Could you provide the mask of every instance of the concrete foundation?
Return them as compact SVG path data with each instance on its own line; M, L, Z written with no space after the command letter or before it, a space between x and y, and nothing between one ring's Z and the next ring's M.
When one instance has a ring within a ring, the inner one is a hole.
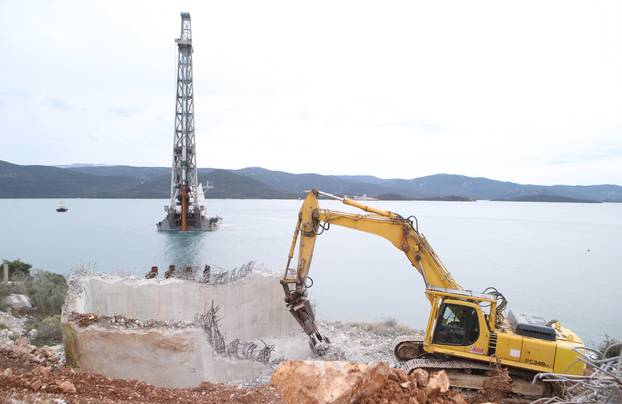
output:
M131 378L166 387L193 387L204 381L239 383L252 382L264 372L267 365L255 359L239 359L239 356L217 351L204 329L195 320L196 315L208 312L213 305L221 307L217 314L219 330L226 345L237 339L242 343L254 343L260 348L264 346L262 339L272 340L298 333L298 326L284 305L282 289L275 275L252 274L242 279L219 285L205 284L177 279L159 280L130 279L89 274L73 276L62 316L63 334L67 363L84 370L102 374L112 378ZM140 321L120 324L114 321L96 321L81 326L73 313L93 313L98 316L122 316Z

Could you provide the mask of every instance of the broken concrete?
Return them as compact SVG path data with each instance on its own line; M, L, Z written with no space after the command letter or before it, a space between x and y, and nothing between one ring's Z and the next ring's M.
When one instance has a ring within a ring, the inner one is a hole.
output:
M276 276L256 273L244 278L222 284L208 284L178 279L133 279L90 274L78 274L72 277L61 320L67 364L90 372L99 373L112 378L132 378L163 387L195 387L204 381L238 383L247 383L263 374L267 365L261 361L258 354L262 347L268 349L261 340L268 337L277 338L298 332L298 326L283 304L282 289ZM221 308L216 311L217 330L207 330L201 319L214 308ZM254 350L255 355L239 356L242 348ZM85 313L93 313L93 320L82 321ZM230 353L230 347L236 345L236 353Z

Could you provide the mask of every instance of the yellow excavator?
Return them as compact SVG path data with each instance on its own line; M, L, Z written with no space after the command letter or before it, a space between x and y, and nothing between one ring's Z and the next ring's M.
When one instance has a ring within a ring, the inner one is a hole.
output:
M584 347L582 340L572 331L564 327L556 320L546 321L540 317L510 312L505 317L506 299L494 288L489 288L480 293L464 290L448 271L418 228L417 219L413 216L405 218L395 213L367 206L352 199L342 198L313 189L307 195L301 207L296 225L284 275L280 281L283 287L287 307L308 336L311 348L317 355L324 355L329 348L330 341L318 331L307 290L312 284L308 277L317 236L332 225L341 226L383 237L404 253L412 265L422 275L425 286L425 293L431 307L424 336L404 336L397 339L394 351L396 357L407 372L417 368L491 369L491 365L501 365L523 373L552 372L573 375L584 375L585 364L579 360L577 351ZM339 200L344 204L360 209L367 213L348 213L319 208L319 195ZM299 247L297 268L290 267L298 243Z

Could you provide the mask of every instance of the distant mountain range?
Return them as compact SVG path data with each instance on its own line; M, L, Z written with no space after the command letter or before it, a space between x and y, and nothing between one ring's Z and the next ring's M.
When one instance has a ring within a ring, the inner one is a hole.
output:
M614 185L573 186L563 185L545 186L520 184L458 175L440 174L411 179L383 179L373 176L301 174L295 174L256 167L250 167L237 170L206 168L199 169L199 177L202 182L208 181L213 188L207 192L206 198L231 198L284 199L301 197L307 189L316 188L334 194L356 196L365 195L385 200L482 200L576 202L622 202L622 186ZM170 167L101 166L97 165L73 165L60 167L35 165L27 166L0 161L0 198L168 198L170 193Z

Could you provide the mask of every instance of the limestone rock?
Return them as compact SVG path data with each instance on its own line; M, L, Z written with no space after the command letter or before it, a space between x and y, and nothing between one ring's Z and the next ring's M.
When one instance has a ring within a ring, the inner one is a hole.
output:
M0 324L7 328L0 331L2 335L0 338L6 339L7 338L14 339L24 334L25 332L24 328L25 318L20 318L12 316L11 314L6 312L0 311Z
M3 298L2 303L7 306L14 310L28 310L32 309L32 304L30 299L28 296L21 294L11 294Z
M36 380L30 384L31 389L35 391L39 390L43 385L43 381L42 383L40 380Z
M48 367L40 366L33 370L33 374L40 375L44 377L48 377L50 374L51 369Z
M424 369L418 368L413 371L412 371L410 375L412 379L413 377L417 382L418 387L426 387L428 383L429 377L429 372Z
M389 369L386 363L370 364L357 364L340 361L285 361L277 368L272 377L272 382L283 397L286 403L325 404L341 404L352 403L364 396L370 396L383 387L388 377Z
M15 344L18 346L25 346L29 345L28 342L29 342L27 338L25 337L20 337L15 340Z
M444 370L440 370L431 374L427 383L427 387L431 389L439 389L442 394L448 391L450 384L448 376Z
M462 395L454 395L451 399L453 404L468 404L468 403Z
M67 381L63 381L63 382L59 384L59 389L64 393L66 393L75 394L77 391L75 387L72 382Z

